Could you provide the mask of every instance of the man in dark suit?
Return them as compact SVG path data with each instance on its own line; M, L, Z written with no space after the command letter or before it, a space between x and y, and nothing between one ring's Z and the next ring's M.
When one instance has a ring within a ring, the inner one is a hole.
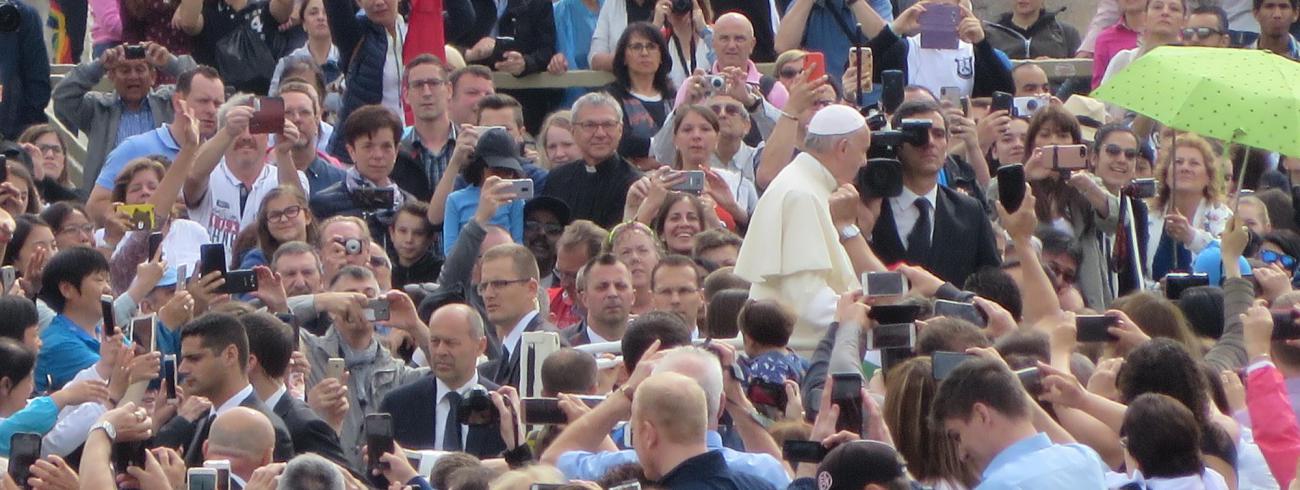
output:
M490 361L479 367L479 374L484 378L501 385L518 386L520 375L518 368L523 333L545 331L558 333L554 326L547 322L537 307L540 276L535 258L526 246L511 243L495 246L485 252L480 263L480 279L478 290L483 300L489 326L486 332L498 349L494 352L489 351Z
M392 414L396 442L406 448L462 451L484 458L496 457L506 448L496 424L488 426L471 426L458 423L459 402L478 386L488 390L496 390L498 385L480 377L475 368L476 359L484 352L486 345L484 322L475 309L463 304L448 304L436 310L430 318L431 342L431 356L429 360L434 375L414 381L392 391L380 403L380 412Z
M552 2L544 0L507 0L504 10L499 7L502 2L494 0L471 0L477 16L466 43L459 44L467 62L481 65L519 77L546 71L556 53L556 32ZM562 94L559 90L531 89L510 91L527 109L527 127L535 131L540 127L542 119L557 106Z
M586 317L579 323L562 332L563 337L573 346L604 342L620 341L627 328L631 309L635 299L631 275L627 267L611 254L603 254L592 259L578 272L578 295L586 312Z
M342 451L338 435L334 428L311 409L307 404L288 393L285 381L296 341L291 328L272 315L263 312L241 315L240 320L244 326L249 340L250 348L248 375L258 397L283 420L291 436L296 453L316 453L345 466L349 464Z
M961 286L970 274L983 267L999 265L1000 261L991 224L978 200L939 184L939 174L946 159L949 137L945 120L937 103L928 100L907 102L899 107L893 116L893 125L898 127L903 119L918 119L931 121L929 140L925 146L914 146L904 142L898 150L898 158L902 162L904 189L901 195L883 200L880 213L872 232L871 246L878 258L886 264L902 262L923 267L948 282Z
M183 449L186 463L190 467L201 466L204 459L202 452L203 445L208 439L214 419L219 415L235 407L247 407L262 413L271 421L275 434L274 461L281 462L291 459L294 454L292 439L283 420L272 412L257 396L247 376L249 345L243 326L235 316L216 313L208 313L181 327L181 358L177 373L184 379L183 389L187 395L205 397L211 401L212 407L205 416L193 422L181 416L174 417L159 429L156 441L159 445Z

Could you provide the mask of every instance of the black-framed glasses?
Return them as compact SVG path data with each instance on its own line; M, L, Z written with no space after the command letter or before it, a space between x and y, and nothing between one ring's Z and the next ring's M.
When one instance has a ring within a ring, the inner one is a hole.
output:
M1136 159L1139 155L1139 151L1135 148L1123 148L1116 144L1108 144L1103 147L1105 152L1113 157L1122 155L1127 159Z
M417 89L428 88L433 89L443 86L446 82L446 80L435 78L411 80L408 83L411 89Z
M562 234L564 229L562 225L554 223L546 223L533 220L525 221L525 230L539 230L546 234L546 235L555 236Z
M1193 38L1193 37L1202 39L1207 38L1213 35L1221 35L1225 33L1217 29L1209 27L1189 27L1181 29L1182 38Z
M525 278L521 279L484 281L476 286L477 291L482 294L490 288L491 289L499 290L513 284L528 282L531 279Z
M574 125L588 132L593 132L598 129L603 130L606 132L611 132L622 123L618 121L583 121L581 122L574 123Z
M274 222L275 221L279 221L283 219L292 219L297 217L301 213L302 207L297 205L293 205L277 211L274 210L268 211L267 216L268 221Z

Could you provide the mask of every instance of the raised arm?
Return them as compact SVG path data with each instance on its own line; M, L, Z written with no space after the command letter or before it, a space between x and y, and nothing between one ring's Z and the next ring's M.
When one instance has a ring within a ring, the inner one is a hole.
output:
M243 133L247 128L253 112L252 108L247 106L231 107L226 113L223 121L218 121L223 127L210 139L201 145L195 157L193 166L188 174L184 187L185 202L188 207L195 207L204 197L208 189L209 177L223 157L225 152L233 143L236 137Z
M808 73L800 73L792 82L789 88L790 95L781 115L766 141L759 165L755 172L756 186L764 190L778 174L790 163L799 144L798 138L800 119L812 105L816 93L828 80L824 77L818 80L807 80Z
M1021 293L1024 305L1023 320L1026 325L1036 326L1041 320L1055 316L1061 309L1055 290L1042 266L1037 252L1032 242L1033 233L1038 223L1035 213L1035 198L1030 187L1026 183L1024 199L1016 212L1008 214L1000 202L996 204L1003 228L1010 234L1014 243L1015 253L1021 263L1022 279Z
M1224 293L1224 330L1218 341L1204 356L1204 361L1218 370L1236 370L1246 365L1249 360L1244 343L1243 316L1251 306L1256 295L1253 282L1242 278L1239 260L1248 240L1248 232L1243 225L1224 233L1221 240L1220 247L1224 281L1222 286Z
M792 0L779 24L778 30L775 35L774 47L777 53L800 48L810 13L815 1L811 0Z
M148 202L154 206L156 216L161 223L168 218L175 202L180 196L180 191L192 169L199 146L199 128L192 111L184 100L174 99L174 118L172 124L180 138L178 138L181 149L176 158L166 172L162 180Z
M197 36L202 32L204 25L204 19L202 13L204 0L181 0L178 7L173 15L172 24L190 36Z
M443 224L445 217L445 210L447 198L454 189L456 176L460 175L462 169L468 164L477 143L478 136L476 131L469 125L462 125L456 139L456 144L448 164L434 190L431 198L427 217L431 224L438 225Z

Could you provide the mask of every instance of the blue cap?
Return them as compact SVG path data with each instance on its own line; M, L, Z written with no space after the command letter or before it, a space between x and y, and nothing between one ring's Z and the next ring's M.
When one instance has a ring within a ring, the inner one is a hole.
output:
M1198 273L1204 273L1208 275L1210 285L1221 286L1222 280L1222 275L1220 242L1216 240L1211 243L1195 257L1193 264L1193 272ZM1238 257L1239 267L1243 276L1252 275L1252 270L1247 260L1243 257Z
M163 275L155 287L173 287L177 285L177 272L176 267L168 266L165 270Z

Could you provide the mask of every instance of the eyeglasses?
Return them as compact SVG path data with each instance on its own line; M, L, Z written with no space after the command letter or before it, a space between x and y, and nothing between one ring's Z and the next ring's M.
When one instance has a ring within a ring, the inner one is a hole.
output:
M1297 262L1297 259L1285 254L1269 250L1261 250L1259 254L1260 261L1270 264L1278 263L1288 270L1293 270Z
M525 230L537 230L539 229L546 234L554 236L562 234L564 227L561 225L553 223L545 223L538 221L530 221L525 221Z
M634 52L644 52L659 51L659 45L655 43L633 43L627 45L627 50Z
M734 104L715 104L708 107L717 115L723 115L724 113L728 115L738 116L744 113L743 108Z
M44 145L37 145L39 151L43 154L47 153L51 153L55 155L59 155L64 153L64 150L62 146L54 144L48 144Z
M271 222L296 218L300 213L302 209L301 206L294 205L279 211L268 211L267 218Z
M369 265L373 268L390 268L390 264L388 259L384 257L380 256L372 256L369 260Z
M505 280L500 280L486 281L482 282L476 286L476 289L481 295L489 289L499 290L513 284L528 282L531 279L523 278L525 279Z
M443 86L446 82L445 80L436 78L429 78L431 79L409 80L408 85L413 89L418 89L427 88L434 89Z
M1123 148L1115 144L1108 144L1104 146L1104 150L1107 154L1113 156L1111 157L1122 155L1127 159L1134 159L1140 154L1136 148Z
M1221 35L1224 33L1218 29L1207 27L1197 27L1193 28L1189 27L1181 30L1182 38L1207 38L1214 35Z
M59 231L60 234L80 233L89 234L93 234L95 227L91 224L86 224L82 225L71 225L63 227Z
M622 122L616 121L610 121L585 121L574 123L575 126L589 132L594 132L598 129L609 132L620 126Z

